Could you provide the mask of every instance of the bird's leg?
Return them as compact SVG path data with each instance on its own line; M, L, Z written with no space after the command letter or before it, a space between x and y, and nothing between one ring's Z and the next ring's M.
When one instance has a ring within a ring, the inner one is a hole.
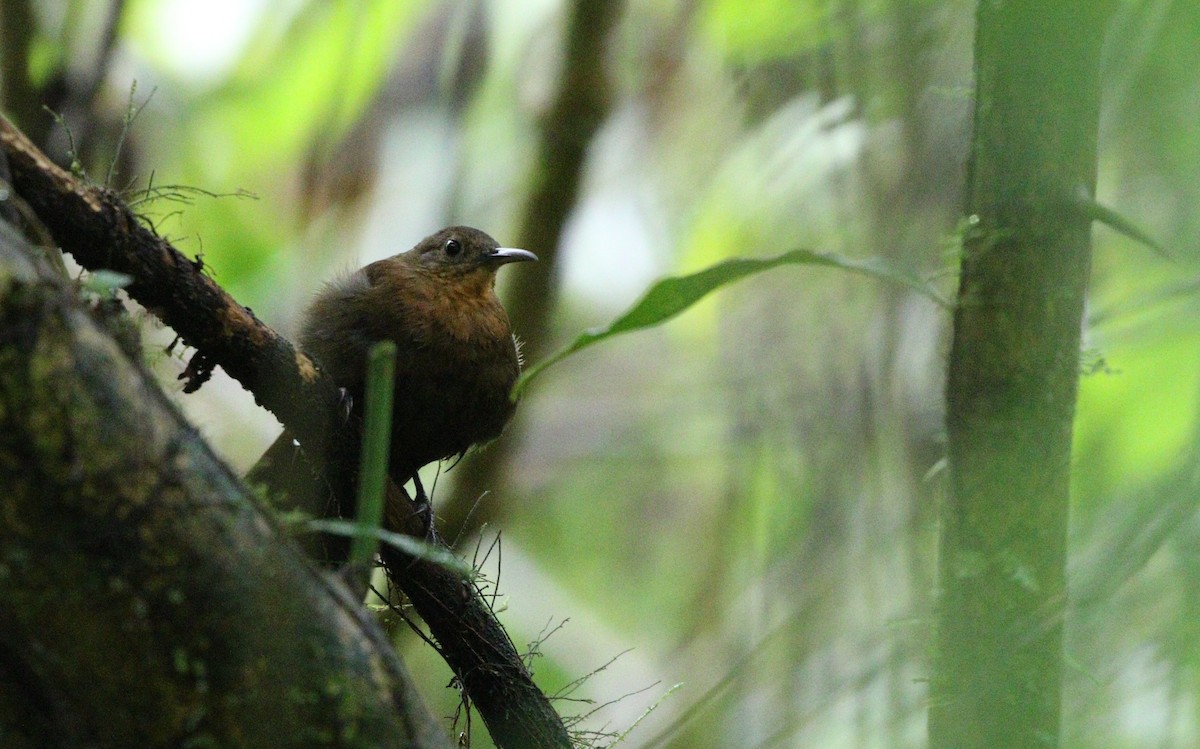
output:
M425 540L432 541L435 536L433 511L431 502L426 493L420 480L419 473L414 471L411 478L414 484L415 496L413 500L414 510L421 519L424 529Z
M414 503L417 505L428 505L429 501L422 484L418 473L414 472L411 477L415 491Z

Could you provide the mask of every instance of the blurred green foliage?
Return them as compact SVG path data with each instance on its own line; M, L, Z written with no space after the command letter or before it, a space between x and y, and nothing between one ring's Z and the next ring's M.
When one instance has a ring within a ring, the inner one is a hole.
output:
M785 0L766 0L750 3L731 2L727 0L711 0L703 4L703 29L717 46L734 62L754 64L773 58L787 58L828 41L835 27L829 22L835 9L833 4L821 2L798 3Z
M923 747L935 557L934 509L942 494L944 359L951 316L919 293L837 272L756 275L658 328L607 341L565 361L534 382L506 439L518 443L503 486L477 500L503 507L498 526L484 529L478 554L501 592L496 604L519 644L568 619L540 648L532 666L550 692L630 649L573 694L604 702L655 685L602 710L584 726L620 732L674 683L684 682L625 742L677 747ZM180 39L233 34L218 3L191 29L171 25L169 8L186 0L137 0L129 4L96 109L118 122L135 79L139 98L155 93L133 126L115 185L137 197L150 179L161 189L138 207L265 320L287 332L314 289L331 274L403 249L444 223L475 223L504 241L522 210L531 142L561 64L562 3L549 0L249 3L243 43L218 62L190 63ZM971 82L972 4L947 0L842 0L838 2L631 0L609 53L616 88L613 114L592 146L581 198L563 240L551 349L617 316L660 277L694 272L730 257L767 257L800 247L909 270L953 297ZM1196 478L1200 369L1200 270L1200 96L1200 4L1170 0L1123 1L1107 43L1098 199L1144 227L1176 257L1168 263L1111 230L1097 227L1089 314L1075 440L1065 745L1083 747L1193 747L1200 739L1200 519ZM219 449L243 469L271 439L272 424L237 387L219 379L181 402ZM100 13L67 3L39 4L30 69L34 83L86 70ZM410 664L444 715L455 710L446 670L421 642L404 641ZM115 131L97 129L90 174L105 174ZM448 499L469 461L439 477L434 504ZM190 194L172 184L223 194L247 189L258 199ZM182 362L160 359L168 389ZM590 704L561 702L563 712L589 712Z

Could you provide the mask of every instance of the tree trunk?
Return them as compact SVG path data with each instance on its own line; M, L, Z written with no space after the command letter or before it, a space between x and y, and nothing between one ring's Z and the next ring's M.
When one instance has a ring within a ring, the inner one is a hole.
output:
M262 747L367 746L448 747L451 741L422 705L385 636L339 584L317 573L143 373L73 299L74 287L35 272L31 254L5 222L0 224L0 519L0 745L57 747L194 746Z
M949 499L941 510L939 626L930 715L931 747L953 749L1056 746L1059 738L1065 567L1071 439L1078 376L1081 320L1090 262L1090 221L1075 205L1094 193L1099 95L1098 67L1108 3L1079 3L1066 0L982 0L977 13L975 119L968 176L966 233L948 376Z

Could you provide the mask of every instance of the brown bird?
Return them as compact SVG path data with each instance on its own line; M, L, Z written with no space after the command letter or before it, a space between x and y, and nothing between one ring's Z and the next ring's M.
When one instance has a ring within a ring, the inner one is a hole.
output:
M538 259L529 251L501 247L491 236L474 228L455 226L434 233L408 251L368 265L347 277L330 282L318 295L305 314L299 345L346 391L355 409L364 403L365 373L368 350L382 339L396 342L397 351L389 473L399 485L416 476L417 470L428 463L464 454L471 446L497 438L516 407L508 396L520 370L519 348L506 313L493 289L498 268L507 263ZM296 450L292 437L285 431L247 476L249 480L294 494L296 479L269 475L287 471Z

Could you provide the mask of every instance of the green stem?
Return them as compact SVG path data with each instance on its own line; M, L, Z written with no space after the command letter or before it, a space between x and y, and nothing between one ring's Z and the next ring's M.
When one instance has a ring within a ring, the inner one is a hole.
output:
M364 564L369 562L376 552L378 539L375 533L382 521L390 442L394 378L397 347L393 341L381 341L373 346L369 353L366 386L365 421L361 468L358 489L355 521L357 532L351 541L350 564Z

